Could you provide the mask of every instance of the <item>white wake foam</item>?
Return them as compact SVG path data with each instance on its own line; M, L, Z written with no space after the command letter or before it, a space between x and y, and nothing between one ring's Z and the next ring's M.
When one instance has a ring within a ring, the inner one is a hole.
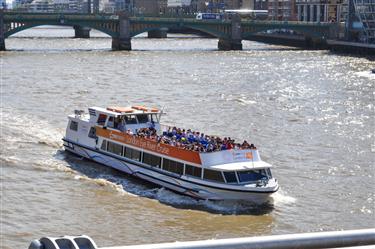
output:
M44 144L55 148L59 148L62 146L62 142L63 132L54 127L50 124L42 119L38 119L36 116L27 114L22 114L12 111L12 112L2 109L0 111L0 119L2 123L2 138L3 142L16 144L23 143L29 143Z
M364 71L355 73L357 75L361 77L365 77L371 79L375 79L375 74L370 71Z
M287 193L283 192L284 191L280 189L279 191L273 194L272 193L273 202L274 200L274 205L282 205L296 203L297 199L293 197L288 195Z

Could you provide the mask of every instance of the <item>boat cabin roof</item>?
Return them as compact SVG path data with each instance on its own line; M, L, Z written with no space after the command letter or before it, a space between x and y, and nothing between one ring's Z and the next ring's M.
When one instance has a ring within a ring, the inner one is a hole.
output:
M97 107L90 107L89 109L97 111L97 112L106 114L111 116L115 116L116 117L121 115L121 113L116 112L105 109L107 108Z
M160 114L161 112L160 110L156 108L152 108L139 105L135 105L135 106L122 107L118 106L111 106L106 108L98 107L90 107L89 109L97 111L97 112L105 114L116 117L126 115L148 114Z

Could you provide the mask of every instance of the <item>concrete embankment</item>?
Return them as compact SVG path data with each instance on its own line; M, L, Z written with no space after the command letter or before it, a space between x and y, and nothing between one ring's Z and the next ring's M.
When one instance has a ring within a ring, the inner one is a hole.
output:
M368 55L375 56L375 44L370 44L358 43L341 41L333 40L328 40L327 43L331 51L337 52L350 53L355 54Z
M246 40L261 42L269 44L277 45L281 45L301 48L306 49L313 49L330 50L334 52L341 53L346 53L360 55L375 55L375 44L369 44L350 42L341 41L335 40L327 40L327 42L323 42L320 40L311 38L307 38L302 35L294 35L278 33L267 34L265 33L259 33L255 34ZM204 37L211 38L215 37L206 33L188 28L180 28L169 28L168 33L192 34L197 35Z
M282 45L296 47L305 48L309 48L308 43L305 38L304 36L293 35L273 34L256 34L247 39L248 40L260 42L277 45Z
M349 42L336 40L327 40L327 42L320 42L317 40L307 39L303 36L294 35L272 34L257 34L252 36L249 40L267 43L272 44L289 46L298 47L306 49L326 49L330 50L334 52L355 54L360 55L375 55L375 44L369 44L353 42Z

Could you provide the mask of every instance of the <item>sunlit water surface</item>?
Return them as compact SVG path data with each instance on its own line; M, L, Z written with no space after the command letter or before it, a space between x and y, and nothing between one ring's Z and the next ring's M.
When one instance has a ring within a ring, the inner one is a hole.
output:
M185 35L170 35L168 39L148 39L143 36L132 40L132 52L114 52L110 51L111 39L97 32L92 32L93 39L67 39L73 36L73 29L39 29L27 30L5 41L8 51L1 53L1 149L0 153L1 167L1 248L26 248L32 239L49 236L86 234L92 237L100 247L105 246L262 235L374 227L374 172L375 168L374 121L374 77L369 72L375 65L371 58L360 58L333 54L327 51L308 51L253 42L243 42L244 51L225 52L217 51L217 40L192 37ZM85 109L90 106L128 105L129 103L163 107L167 114L163 119L166 123L241 140L246 139L257 145L264 160L274 165L273 173L282 187L274 196L274 206L254 207L241 203L198 201L143 182L102 166L64 152L61 141L69 114L75 109Z

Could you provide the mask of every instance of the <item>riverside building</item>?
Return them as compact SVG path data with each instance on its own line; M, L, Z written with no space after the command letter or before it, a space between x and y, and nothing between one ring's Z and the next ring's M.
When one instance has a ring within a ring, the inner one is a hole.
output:
M353 1L353 4L351 8L352 13L350 14L349 8L349 4L348 0L344 0L343 4L342 19L348 22L348 26L353 27L353 36L351 39L362 42L369 43L375 43L375 0L357 0Z
M297 20L296 11L296 4L295 0L268 0L268 12L269 16L267 17L271 20L282 21L293 21Z
M297 14L297 21L314 22L340 22L342 14L342 0L296 0Z
M7 9L7 5L5 0L0 0L0 9Z

